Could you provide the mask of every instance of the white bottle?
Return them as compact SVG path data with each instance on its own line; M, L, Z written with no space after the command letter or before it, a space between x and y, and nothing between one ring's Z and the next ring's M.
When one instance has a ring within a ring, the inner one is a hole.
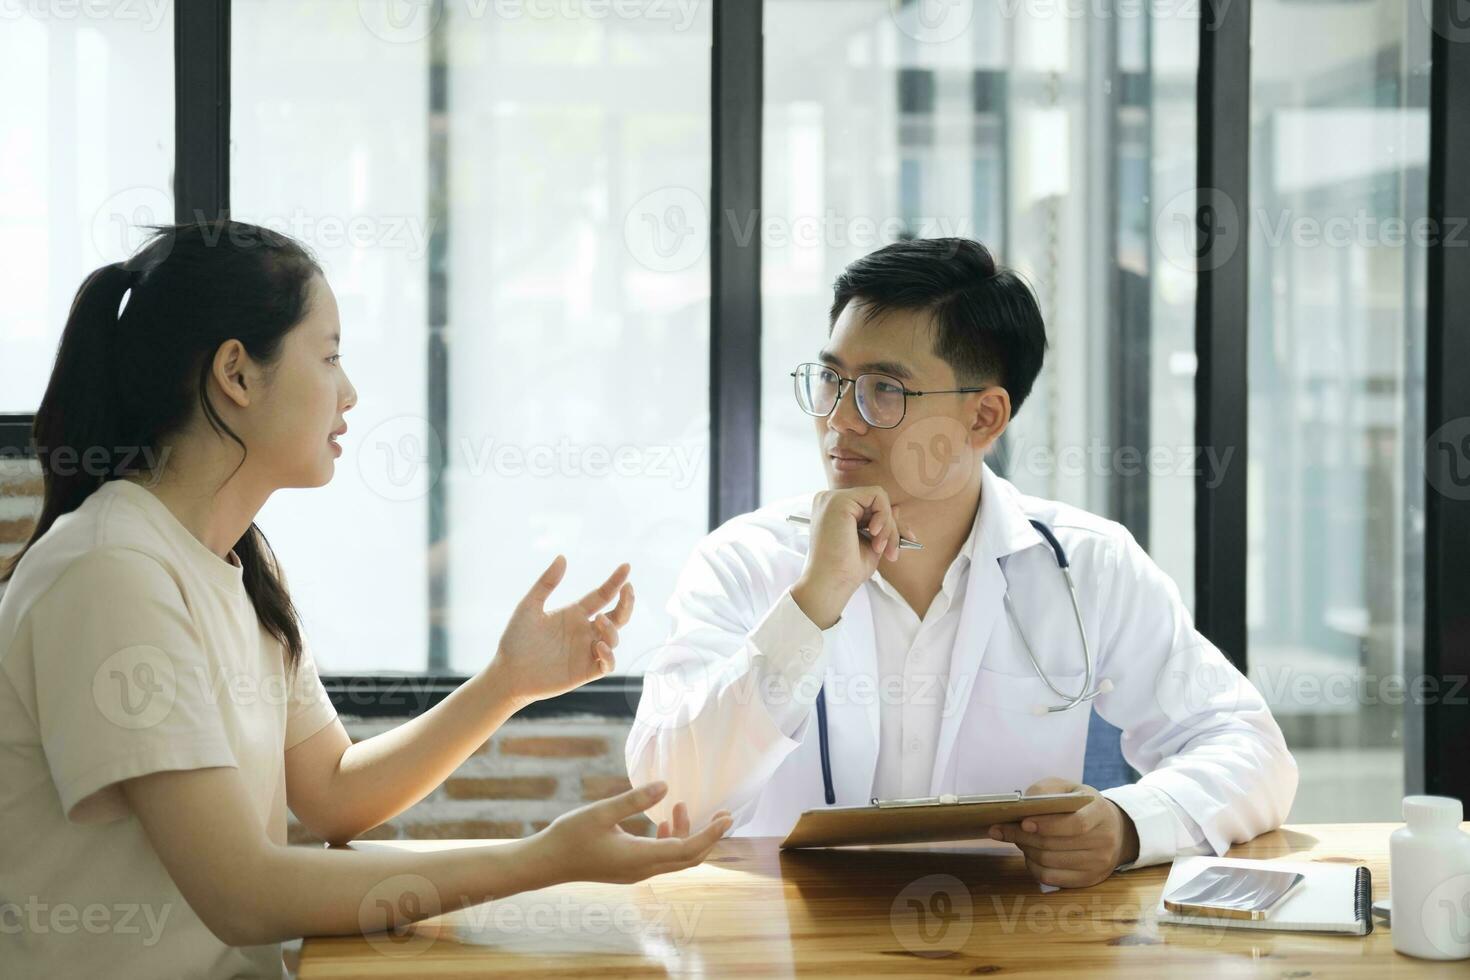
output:
M1470 958L1470 835L1458 829L1464 813L1460 800L1437 796L1406 796L1401 807L1406 826L1393 832L1390 839L1390 896L1392 903L1391 928L1395 951L1426 959L1447 960Z

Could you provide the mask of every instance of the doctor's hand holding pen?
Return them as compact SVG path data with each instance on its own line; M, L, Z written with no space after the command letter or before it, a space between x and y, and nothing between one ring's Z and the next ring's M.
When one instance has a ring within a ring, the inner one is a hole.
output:
M899 506L892 505L884 488L874 486L822 491L814 496L811 520L811 536L806 563L801 575L791 589L792 598L814 624L824 631L836 623L850 598L883 560L897 561L900 550L900 536L913 538L912 530L900 526Z

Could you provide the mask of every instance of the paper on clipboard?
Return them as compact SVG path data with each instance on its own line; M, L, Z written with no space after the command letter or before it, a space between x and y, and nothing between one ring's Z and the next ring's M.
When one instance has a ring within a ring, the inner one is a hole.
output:
M953 841L986 837L993 824L1015 822L1027 816L1076 812L1093 799L1093 795L1079 792L1025 796L1018 792L978 797L942 797L905 801L874 801L871 805L829 807L804 811L792 831L781 843L781 849Z

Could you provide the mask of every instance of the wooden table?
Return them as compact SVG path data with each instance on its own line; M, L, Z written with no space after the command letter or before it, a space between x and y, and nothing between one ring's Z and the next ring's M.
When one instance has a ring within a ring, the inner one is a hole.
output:
M1120 873L1093 887L1042 893L1012 845L988 841L925 848L781 853L774 837L723 840L705 865L629 886L572 884L531 892L422 921L408 935L308 938L301 953L300 980L353 977L592 976L706 975L710 976L867 975L1042 976L1078 974L1196 980L1205 976L1336 977L1427 976L1470 978L1470 963L1421 961L1394 953L1388 927L1379 923L1368 937L1218 929L1157 923L1154 912L1169 865ZM1290 825L1232 849L1230 856L1363 863L1371 868L1375 899L1388 894L1388 836L1399 824ZM487 841L354 842L353 847L394 847L415 850L495 844Z

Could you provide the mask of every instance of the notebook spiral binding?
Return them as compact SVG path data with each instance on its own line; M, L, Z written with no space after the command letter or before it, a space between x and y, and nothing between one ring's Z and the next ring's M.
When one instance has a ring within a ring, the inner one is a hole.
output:
M1364 935L1371 933L1373 929L1373 923L1371 910L1372 900L1371 873L1369 868L1365 866L1360 866L1356 869L1355 884L1354 913L1357 920L1365 925Z

